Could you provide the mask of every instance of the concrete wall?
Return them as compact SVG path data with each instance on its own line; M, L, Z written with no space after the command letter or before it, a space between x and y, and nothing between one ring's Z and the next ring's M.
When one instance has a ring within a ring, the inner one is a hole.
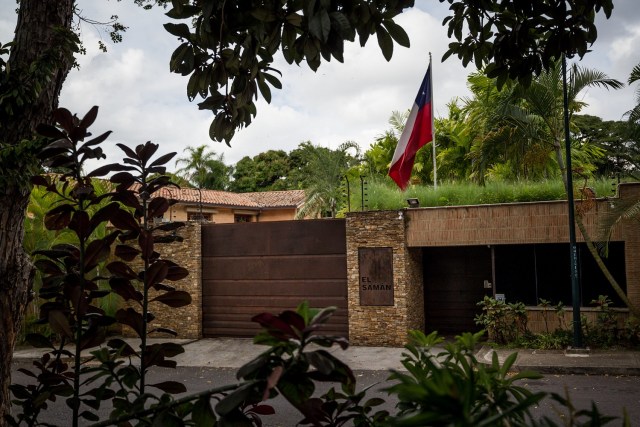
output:
M568 210L566 201L542 202L410 209L406 211L407 225L406 238L408 247L422 247L509 244L552 243L569 242ZM633 305L640 305L640 229L635 222L625 222L618 226L610 239L625 242L625 252L627 287L627 294ZM599 225L602 218L611 211L610 204L613 200L598 199L590 210L583 215L583 222L591 238L595 240L600 236ZM620 184L619 189L619 198L626 200L640 200L640 184ZM580 232L576 227L577 241L584 241ZM582 202L577 202L578 211Z
M252 215L251 222L281 221L286 220L294 220L296 211L295 208L269 209L262 210L256 209L236 209L232 208L203 206L202 210L203 214L211 214L211 222L220 224L225 223L235 223L235 214L248 214ZM173 221L187 221L188 216L188 212L199 213L199 207L194 205L176 204L169 209L165 215L165 219Z

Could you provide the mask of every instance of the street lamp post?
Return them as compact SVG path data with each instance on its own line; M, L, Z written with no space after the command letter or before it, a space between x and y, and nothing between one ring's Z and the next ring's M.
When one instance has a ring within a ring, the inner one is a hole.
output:
M581 307L577 257L577 248L575 226L575 214L573 188L571 154L569 123L568 98L566 62L566 58L564 53L562 57L564 123L566 162L566 181L568 202L569 224L570 256L571 279L572 291L573 329L573 344L574 348L583 348L580 312Z

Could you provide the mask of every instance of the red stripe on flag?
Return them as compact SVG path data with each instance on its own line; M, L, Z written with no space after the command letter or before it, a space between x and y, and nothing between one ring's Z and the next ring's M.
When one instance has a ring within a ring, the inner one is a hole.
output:
M399 146L396 149L403 149L402 153L398 160L392 164L389 171L389 175L403 191L406 188L410 180L416 154L418 150L432 140L432 135L431 104L429 103L419 110L413 123L407 123L406 128L412 131L404 149Z
M410 180L416 153L422 147L433 140L433 127L431 89L431 64L430 64L424 77L403 132L398 141L389 172L389 175L403 191L406 188Z

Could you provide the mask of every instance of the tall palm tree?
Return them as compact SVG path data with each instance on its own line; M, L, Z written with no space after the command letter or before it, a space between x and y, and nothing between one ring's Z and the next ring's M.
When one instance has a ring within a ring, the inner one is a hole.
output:
M228 186L229 182L230 168L224 164L224 154L219 155L212 151L208 151L207 144L196 147L188 146L185 150L186 156L176 159L176 167L183 165L183 167L177 170L176 174L183 177L198 189L208 189L225 190Z
M306 191L305 205L297 212L297 218L303 218L311 216L318 216L325 212L331 212L331 216L335 217L339 207L338 205L342 195L342 187L343 177L351 167L356 166L359 162L360 152L359 147L354 141L347 141L334 150L324 147L316 146L307 141L299 146L303 151L306 158L306 164L305 168L307 177L305 181ZM354 151L354 155L349 154L350 149Z
M485 131L480 140L475 143L471 155L474 162L476 174L485 174L490 167L497 162L508 162L514 169L517 177L533 178L547 176L558 167L566 184L566 168L563 154L564 140L563 97L563 79L560 62L556 62L549 70L542 73L527 87L517 84L507 84L504 89L498 92L495 81L477 74L470 77L470 87L475 97L467 103L466 108L474 127ZM586 104L578 99L578 95L588 87L620 88L624 84L599 71L580 67L574 64L571 69L568 85L569 116L580 111ZM598 151L589 147L573 145L574 151L582 150L582 156L588 164L589 155L599 155Z
M640 84L636 89L635 93L636 97L636 106L625 114L628 116L628 120L633 123L640 125ZM628 84L631 85L636 82L640 82L640 63L633 68L633 69L628 80Z

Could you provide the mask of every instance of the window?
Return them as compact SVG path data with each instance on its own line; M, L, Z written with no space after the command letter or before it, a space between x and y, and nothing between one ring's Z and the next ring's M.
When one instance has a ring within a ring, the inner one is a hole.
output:
M252 215L242 214L235 214L234 217L234 221L235 223L248 222L252 222Z
M571 305L572 297L569 252L569 244L545 244L501 245L495 246L495 271L496 293L505 294L506 302L522 302L527 305L538 305L540 298L551 301L554 305L560 302L566 305ZM592 301L600 295L607 295L613 302L615 306L622 307L622 303L595 262L584 243L579 243L578 248L578 260L579 282L582 306L590 306ZM610 242L608 258L602 258L622 288L626 291L625 250L623 242Z
M203 221L211 222L212 220L212 214L206 213L192 212L188 212L187 215L187 220L190 221L198 221L205 222Z

